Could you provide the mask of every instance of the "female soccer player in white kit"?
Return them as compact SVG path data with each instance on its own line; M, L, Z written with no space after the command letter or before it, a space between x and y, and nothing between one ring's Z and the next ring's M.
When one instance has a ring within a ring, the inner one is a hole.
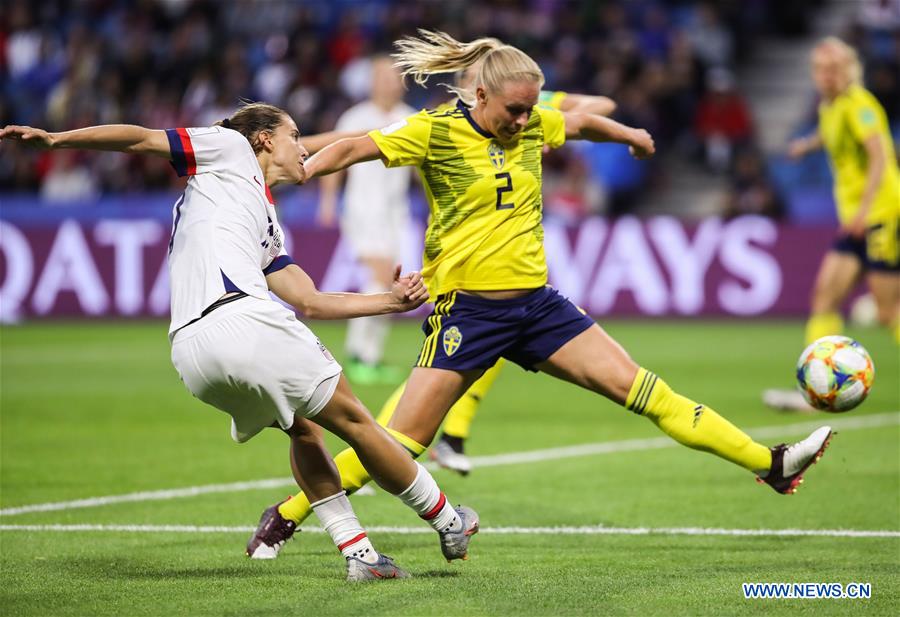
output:
M129 125L105 125L58 133L12 125L0 130L0 139L17 140L41 148L80 148L150 154L169 158L178 173L189 177L185 192L175 204L169 250L172 361L186 386L198 398L230 414L232 435L237 442L245 442L267 426L279 427L291 437L291 462L297 481L315 499L314 510L347 561L348 580L369 580L407 576L389 558L377 553L353 513L319 431L308 419L330 430L354 447L378 483L411 507L439 533L442 551L447 560L465 558L470 537L478 530L478 516L468 507L453 508L428 472L410 458L401 445L379 426L351 391L339 365L309 329L269 294L270 290L309 317L338 319L410 310L428 299L419 272L401 277L397 267L391 292L370 295L321 293L286 253L269 186L305 182L304 151L296 124L282 109L258 103L245 105L219 127L155 130ZM250 545L247 550L277 553L282 544L270 542L285 524L274 507L264 515L259 528L268 541Z
M367 280L362 291L369 293L382 292L390 288L394 264L402 261L402 250L410 222L409 184L412 174L409 168L388 169L377 160L359 164L347 170L342 212L340 223L342 237L351 247L355 256L367 269ZM371 70L371 98L352 107L342 114L335 127L337 132L364 134L368 131L390 125L413 114L416 110L403 103L404 86L391 58L385 55L373 58ZM404 377L397 368L382 364L384 346L390 327L390 319L384 315L353 319L348 325L345 347L350 360L345 372L353 383L397 383ZM320 184L319 222L327 226L333 225L336 218L338 194L343 173L322 177Z

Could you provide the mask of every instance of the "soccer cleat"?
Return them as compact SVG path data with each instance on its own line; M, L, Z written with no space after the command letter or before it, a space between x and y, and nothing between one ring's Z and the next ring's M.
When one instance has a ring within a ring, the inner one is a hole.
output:
M811 465L819 461L830 442L834 433L830 427L826 426L817 429L805 439L790 446L780 444L771 448L772 456L772 464L768 475L764 477L757 477L757 482L769 484L776 491L783 494L792 494L796 492L797 488L803 481L803 474Z
M278 510L278 506L285 502L281 502L268 508L263 512L256 531L247 544L246 553L251 559L275 559L283 546L294 534L298 523L283 518Z
M355 557L347 557L347 581L353 582L357 582L386 579L408 578L411 576L395 564L391 558L385 555L379 555L378 560L373 564L367 563Z
M768 389L763 391L762 398L764 404L770 408L782 411L809 412L815 411L815 409L807 403L800 391L793 389Z
M456 532L439 532L440 541L442 553L448 562L457 559L467 560L468 546L472 536L479 532L479 518L476 512L468 507L460 505L455 509L461 520L462 524L461 530Z
M468 475L472 468L472 464L469 458L460 452L456 452L449 443L440 439L431 449L429 453L429 458L441 467L458 473L464 476Z

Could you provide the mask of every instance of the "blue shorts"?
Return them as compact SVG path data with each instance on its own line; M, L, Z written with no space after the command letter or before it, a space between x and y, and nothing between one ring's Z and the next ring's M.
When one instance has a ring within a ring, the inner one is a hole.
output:
M416 366L456 370L489 369L503 356L528 370L536 371L535 365L545 360L574 337L594 325L594 321L549 285L515 299L497 300L455 292L438 296L433 312L422 325L426 336Z
M844 234L838 236L832 244L832 250L841 253L855 255L866 270L888 272L900 272L900 227L895 220L888 220L871 225L866 230L864 238L857 238Z

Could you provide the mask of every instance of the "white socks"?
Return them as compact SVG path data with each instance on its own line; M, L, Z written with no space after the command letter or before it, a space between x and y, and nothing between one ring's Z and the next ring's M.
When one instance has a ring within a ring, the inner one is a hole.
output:
M451 532L457 532L462 530L462 522L459 516L447 500L428 471L418 463L415 463L417 467L417 474L412 484L398 496L403 502L414 510L421 518L425 520L437 531L442 533Z
M339 550L345 558L354 557L371 564L378 560L378 555L357 518L344 491L312 504L311 507Z

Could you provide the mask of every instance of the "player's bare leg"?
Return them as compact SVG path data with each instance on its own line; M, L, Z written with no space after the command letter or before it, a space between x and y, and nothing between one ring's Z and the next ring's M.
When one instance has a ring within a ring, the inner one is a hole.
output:
M811 315L807 326L806 345L824 336L841 334L843 329L843 321L840 316L841 306L860 279L862 272L862 264L856 255L835 251L830 251L825 255L818 271L811 299Z
M357 398L353 394L345 377L341 375L338 386L330 400L313 420L346 441L355 452L374 481L387 491L397 496L432 526L440 535L442 552L448 560L466 558L469 541L478 530L478 518L474 511L465 507L453 508L427 470L413 460L396 439L380 426Z
M324 444L321 427L296 414L294 425L286 431L290 438L290 460L293 477L302 490L309 495L313 503L341 491L339 475L329 452Z
M345 367L345 373L353 383L363 384L396 383L402 380L403 375L398 368L385 365L382 360L383 349L390 327L390 317L385 314L354 319L349 322L346 338L346 350L350 360ZM366 293L379 293L390 290L393 279L395 264L391 258L375 255L362 255L358 259L367 271L367 280L362 291Z
M483 370L457 371L425 367L415 367L408 380L407 385L387 426L405 435L426 447L431 443L449 409L482 374Z
M295 415L293 425L285 431L291 439L290 455L291 465L295 480L311 498L313 510L347 562L347 581L383 580L393 578L405 578L409 575L394 564L391 558L377 552L359 522L340 484L340 476L322 439L322 433L318 427L299 415ZM258 527L247 546L247 555L255 559L272 559L276 557L285 543L292 537L296 529L296 523L280 516L277 503L263 513Z
M700 404L676 393L658 376L638 366L618 343L595 324L568 342L537 367L543 371L601 394L654 422L661 430L680 443L691 448L712 453L752 471L778 491L783 493L794 492L807 468L821 456L831 436L831 428L825 427L816 431L805 440L789 448L782 444L771 449L757 443L706 405Z
M900 272L870 271L866 277L868 286L876 302L878 322L890 329L897 343L900 343Z

